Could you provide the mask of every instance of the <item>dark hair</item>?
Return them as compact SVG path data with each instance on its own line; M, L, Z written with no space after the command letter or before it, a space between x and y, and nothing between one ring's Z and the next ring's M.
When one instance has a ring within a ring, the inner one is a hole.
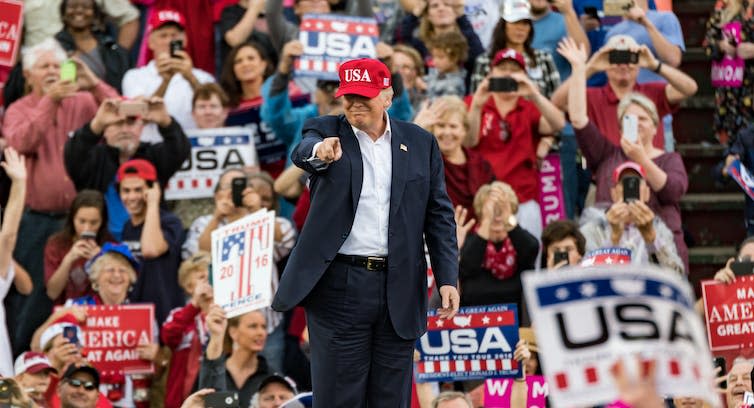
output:
M548 247L554 243L569 238L574 238L578 253L582 256L585 254L585 250L586 240L583 234L580 232L578 224L570 220L557 220L559 221L554 221L547 225L543 231L541 239L542 245L542 249L541 264L543 268L546 267L548 256Z
M465 62L468 57L468 42L464 36L458 32L454 31L435 34L427 43L427 48L431 50L434 49L439 49L445 52L449 58L459 64L465 63Z
M192 110L198 100L209 100L214 95L216 95L220 101L223 107L230 107L230 101L228 96L226 92L216 83L212 82L199 85L194 91L192 102Z
M266 62L267 66L263 75L263 80L272 75L275 69L274 60L266 48L258 42L252 41L248 41L235 47L230 51L225 60L220 78L220 83L223 89L227 92L231 106L236 107L239 105L242 97L242 90L240 82L236 77L234 71L234 61L240 50L246 47L250 47L256 50L259 54L261 59Z
M501 17L493 31L492 38L490 45L490 50L488 55L491 63L498 51L508 48L508 43L509 41L506 34L506 30L507 22ZM534 27L531 20L526 20L531 28L528 36L523 45L525 53L529 58L531 67L536 66L537 62L535 53L531 45L534 37Z
M68 213L64 222L63 229L55 235L69 243L72 243L76 235L74 223L74 219L76 215L81 208L95 208L100 212L101 220L101 224L96 236L96 242L101 245L109 239L107 212L104 197L101 192L94 190L86 189L79 192L73 200Z
M751 237L748 237L741 242L737 248L737 257L740 256L740 253L743 248L747 245L752 244L754 244L754 236L749 236Z
M105 15L101 8L97 4L95 0L90 0L92 5L93 13L93 19L91 29L94 32L105 32ZM70 0L63 0L60 5L60 9L59 9L61 21L63 25L64 30L68 28L64 18L66 9Z

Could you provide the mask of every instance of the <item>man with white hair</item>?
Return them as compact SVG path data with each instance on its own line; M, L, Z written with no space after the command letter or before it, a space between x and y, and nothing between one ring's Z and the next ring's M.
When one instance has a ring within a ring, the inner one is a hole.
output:
M65 171L62 152L69 133L85 124L95 115L100 101L118 95L116 91L97 77L86 65L74 59L77 75L74 81L61 79L61 65L67 57L65 52L55 40L50 38L26 50L23 54L24 77L31 90L29 94L11 104L5 114L2 132L8 144L26 157L28 171L26 209L23 216L19 232L20 237L13 256L31 275L34 285L34 290L24 303L18 296L11 300L12 312L8 314L17 318L18 326L10 330L15 336L14 346L18 348L26 347L33 330L44 320L44 314L37 313L48 301L44 290L43 249L48 238L60 229L66 212L76 193L74 185Z
M754 365L750 360L736 358L733 362L732 366L726 376L727 386L725 391L725 395L727 407L736 408L742 406L745 392L752 392L751 370L754 369Z

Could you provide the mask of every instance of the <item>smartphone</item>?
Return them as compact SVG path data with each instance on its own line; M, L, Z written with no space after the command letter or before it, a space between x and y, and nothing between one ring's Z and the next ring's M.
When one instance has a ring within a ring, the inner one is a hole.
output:
M718 376L725 376L727 372L726 369L726 365L725 358L723 357L717 357L713 358L713 366L716 367L720 367L720 370L718 374L715 374L716 378ZM720 385L722 389L726 389L727 387L727 381L724 380Z
M96 232L92 231L85 231L81 233L80 238L80 239L85 240L90 240L95 241L96 239Z
M514 92L518 90L518 84L514 78L508 77L492 77L489 81L489 86L488 88L490 92Z
M76 346L80 346L80 344L77 333L77 329L74 327L67 326L69 327L64 327L63 332L63 337L69 340L69 342L76 345Z
M639 58L638 52L633 52L629 50L620 50L614 49L609 51L608 58L610 64L638 64Z
M145 116L148 110L148 106L146 102L142 101L133 101L123 101L119 103L118 109L119 115L127 117L140 116Z
M629 203L632 201L638 201L640 198L640 188L641 178L634 176L627 176L622 179L623 192L623 196L624 202Z
M565 261L567 266L568 264L569 266L569 253L566 251L555 251L553 255L553 264L556 265L563 261Z
M736 276L741 276L750 275L754 274L754 262L750 261L737 261L731 263L731 269Z
M622 137L635 144L638 140L638 116L631 114L625 114L622 119Z
M0 378L0 402L10 402L13 396L12 389L12 385L9 380L10 379L4 378Z
M66 60L61 64L60 69L60 79L64 81L68 81L75 82L77 78L77 68L76 63L72 60Z
M219 392L215 392L207 395L204 399L205 404L203 405L207 408L239 408L239 400L237 392L225 391L221 391Z
M630 8L634 6L633 0L604 0L603 5L603 12L605 16L622 16L626 14Z
M585 7L584 8L584 14L585 14L591 18L593 18L597 20L600 20L599 14L597 8L592 6L587 6Z
M183 51L183 41L181 40L172 40L170 43L170 56L173 58L182 58L175 52L179 51Z
M231 183L232 195L232 199L234 206L238 207L242 207L243 196L242 194L247 185L247 180L245 177L233 178Z

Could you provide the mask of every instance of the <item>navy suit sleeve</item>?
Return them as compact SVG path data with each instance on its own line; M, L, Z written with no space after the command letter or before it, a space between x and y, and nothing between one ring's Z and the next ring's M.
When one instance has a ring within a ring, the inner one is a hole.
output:
M429 200L427 206L424 228L425 238L429 251L432 268L438 288L445 285L457 286L458 276L458 251L456 235L456 227L453 208L447 193L445 182L443 160L436 139L431 137L430 168L431 166Z
M320 173L326 170L326 168L317 167L311 162L308 160L311 158L314 145L323 141L326 136L319 130L320 126L319 126L322 118L312 118L305 122L302 130L303 136L301 141L292 152L291 158L294 164L299 167L310 173Z

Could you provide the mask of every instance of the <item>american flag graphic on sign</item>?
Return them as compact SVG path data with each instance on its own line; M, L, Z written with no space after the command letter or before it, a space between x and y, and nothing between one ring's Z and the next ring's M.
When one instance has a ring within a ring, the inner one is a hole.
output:
M228 318L269 305L271 301L271 285L273 258L274 213L261 210L212 232L212 282L215 302L225 310Z
M375 18L353 17L340 15L308 14L303 17L300 27L299 39L304 46L304 53L295 63L295 76L307 76L330 80L338 80L338 70L341 63L349 60L363 58L375 58L379 32Z

